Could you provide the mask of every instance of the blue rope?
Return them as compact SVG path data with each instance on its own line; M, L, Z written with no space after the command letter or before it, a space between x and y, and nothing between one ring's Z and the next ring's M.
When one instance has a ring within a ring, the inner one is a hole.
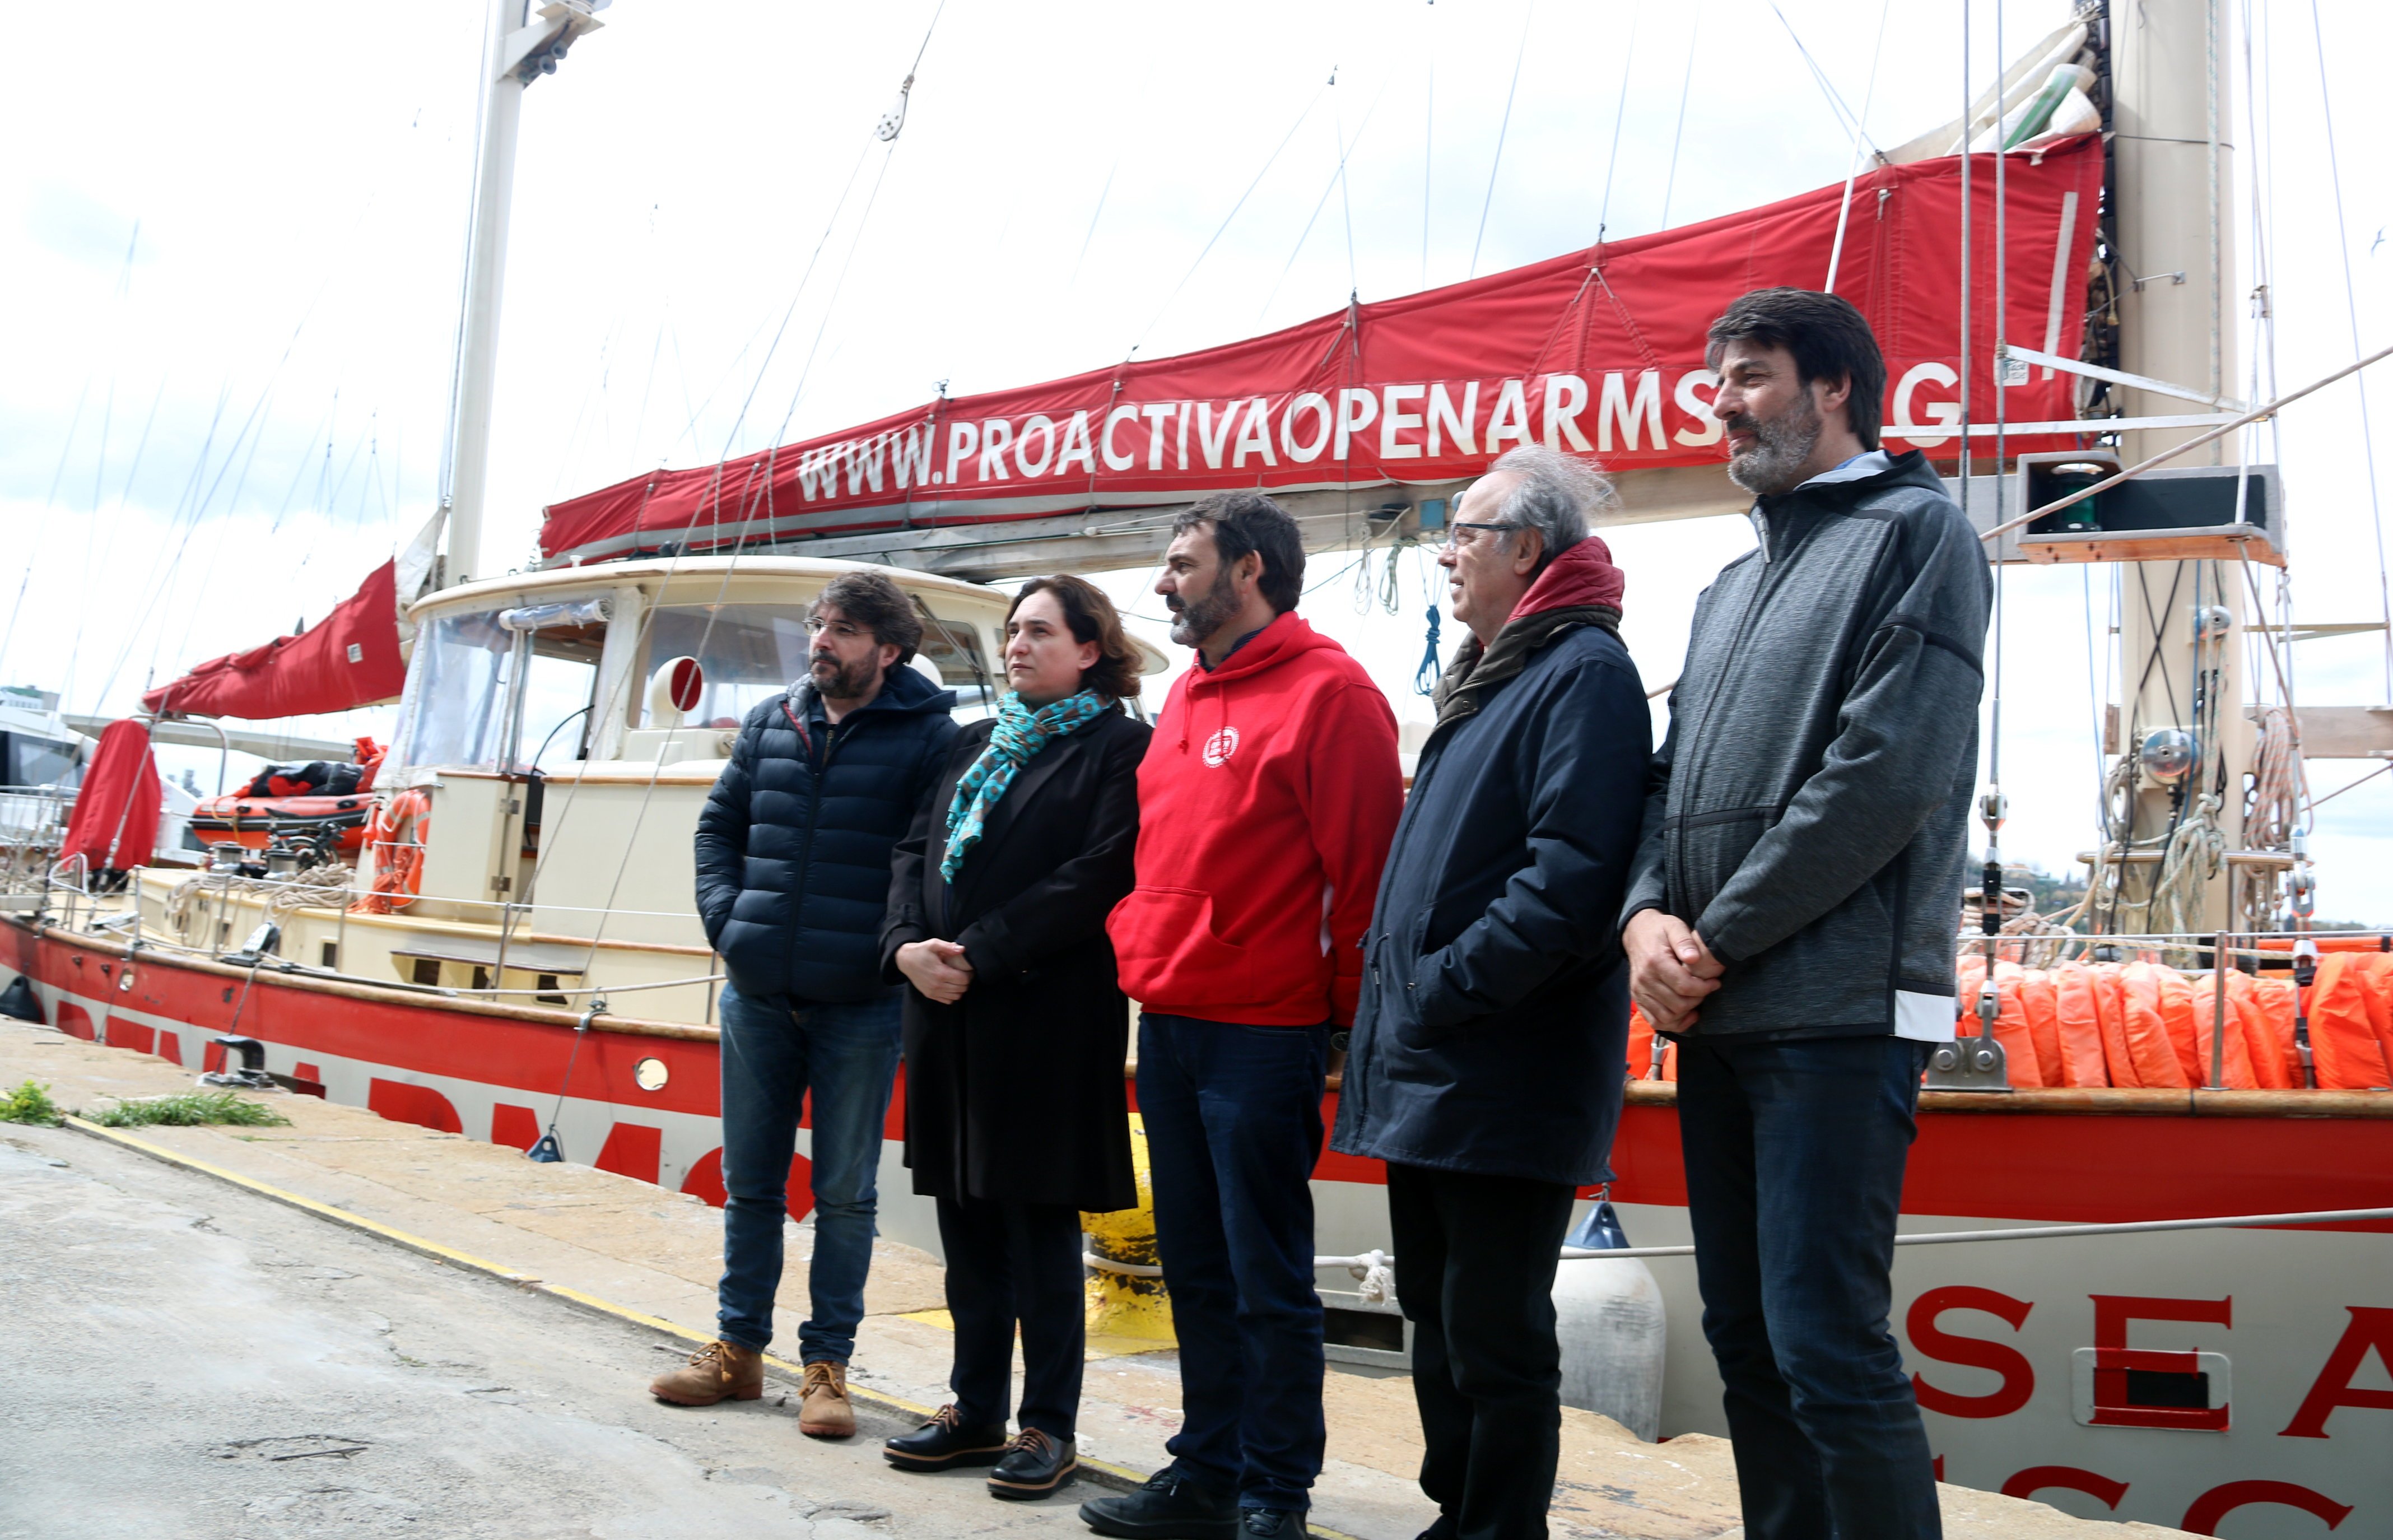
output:
M1433 602L1427 609L1427 632L1424 656L1416 674L1415 686L1417 693L1425 697L1432 695L1442 672L1439 661L1441 621L1438 607Z

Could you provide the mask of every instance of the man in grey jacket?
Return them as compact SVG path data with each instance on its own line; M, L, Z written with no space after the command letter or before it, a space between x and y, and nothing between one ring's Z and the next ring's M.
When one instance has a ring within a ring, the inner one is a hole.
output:
M1752 493L1759 549L1728 565L1699 602L1664 745L1652 763L1641 846L1622 919L1632 994L1650 1022L1679 1043L1679 1111L1706 1328L1722 1376L1748 1540L1937 1536L1942 1533L1927 1439L1890 1327L1891 1247L1920 1077L1933 1043L1955 1036L1955 952L1991 585L1981 544L1917 450L1892 456L1876 447L1886 369L1865 320L1836 295L1772 288L1738 299L1709 331L1733 478Z

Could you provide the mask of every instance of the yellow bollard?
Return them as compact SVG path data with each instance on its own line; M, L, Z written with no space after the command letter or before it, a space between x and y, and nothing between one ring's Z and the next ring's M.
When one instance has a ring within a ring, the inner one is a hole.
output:
M1168 1292L1160 1275L1124 1273L1092 1265L1086 1269L1086 1329L1093 1349L1099 1338L1131 1338L1158 1346L1175 1341ZM1081 1215L1092 1256L1145 1269L1159 1266L1153 1214L1153 1193L1147 1143L1139 1114L1130 1115L1132 1160L1138 1197L1136 1207L1106 1213Z

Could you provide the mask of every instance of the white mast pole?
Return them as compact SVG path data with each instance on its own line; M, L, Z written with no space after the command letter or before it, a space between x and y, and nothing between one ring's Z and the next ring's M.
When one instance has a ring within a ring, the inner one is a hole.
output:
M2141 0L2110 7L2117 228L2131 282L2120 295L2122 369L2150 378L2189 382L2222 396L2237 377L2236 334L2227 308L2236 280L2230 204L2233 149L2220 135L2230 115L2227 76L2217 68L2229 24L2221 0ZM2198 780L2175 789L2143 777L2130 822L2134 837L2155 850L2197 813L2201 796L2226 783L2214 817L2227 850L2243 848L2242 782L2255 753L2255 728L2244 713L2244 581L2233 562L2136 563L2121 568L2122 752L2156 729L2181 728L2199 745ZM2199 933L2240 928L2230 911L2231 868L2204 883L2200 914L2187 917L2186 929ZM2119 921L2123 928L2155 929L2148 905L2162 867L2129 867ZM2122 437L2125 458L2132 463L2194 436L2196 429L2144 430ZM2120 395L2130 415L2153 411L2151 394L2131 389ZM2213 465L2228 463L2223 441L2203 455Z
M482 528L509 220L522 99L530 78L553 72L575 38L602 25L593 14L611 0L547 0L533 9L533 0L495 0L485 59L478 161L451 431L451 456L443 502L448 516L445 584L452 586L485 574L482 560Z

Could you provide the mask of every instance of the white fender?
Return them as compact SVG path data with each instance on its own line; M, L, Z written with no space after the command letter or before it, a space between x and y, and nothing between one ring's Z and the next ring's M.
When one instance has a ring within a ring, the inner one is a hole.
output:
M1667 1325L1663 1295L1645 1261L1633 1258L1566 1259L1559 1263L1552 1293L1561 1354L1561 1403L1609 1416L1648 1442L1659 1439Z

